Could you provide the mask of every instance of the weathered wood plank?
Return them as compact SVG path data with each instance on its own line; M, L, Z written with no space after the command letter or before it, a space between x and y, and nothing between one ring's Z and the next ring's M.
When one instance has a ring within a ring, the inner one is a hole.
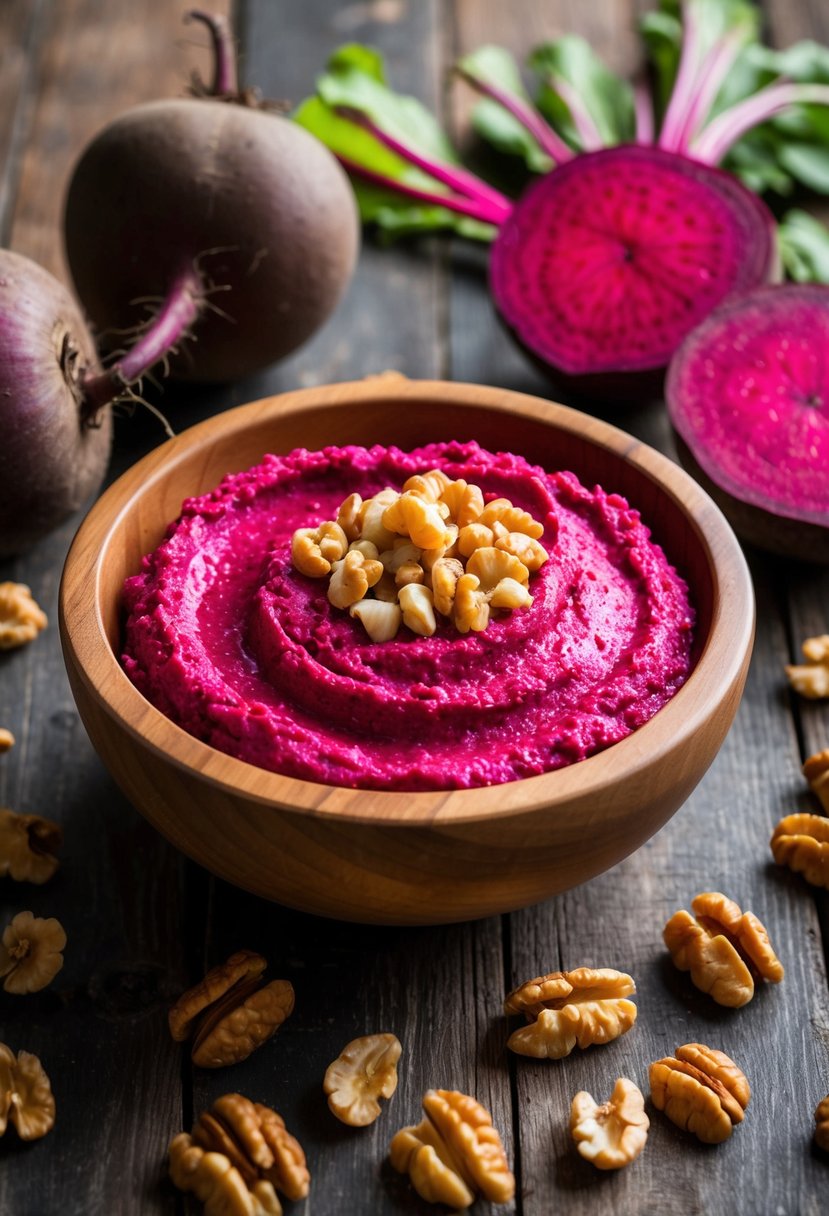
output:
M71 520L24 557L1 564L0 577L27 582L50 617L50 628L28 648L4 655L0 664L0 720L16 734L17 746L0 761L0 804L49 816L60 823L66 833L60 872L46 887L0 882L0 920L4 926L21 908L60 919L68 932L65 967L49 990L33 997L0 996L0 1037L12 1047L37 1052L50 1075L57 1102L57 1125L46 1139L26 1149L10 1130L1 1142L0 1211L28 1216L57 1212L173 1213L179 1202L168 1188L159 1189L167 1143L182 1121L181 1061L166 1029L165 1009L179 988L184 968L184 863L123 800L92 751L76 713L66 681L57 633L57 591L62 562L78 519ZM28 117L29 135L13 210L12 245L61 271L60 204L71 160L94 129L127 104L153 95L178 92L187 75L189 55L181 50L180 14L188 5L145 0L102 6L91 3L58 4L43 0L35 6L42 41L26 43L26 64L12 61L4 90L17 79L24 107L27 78L37 82L37 100ZM115 466L129 460L132 447L159 442L161 431L143 425L127 430ZM6 140L6 183L15 184L17 150Z
M0 8L0 244L7 244L11 209L17 188L20 163L27 139L29 122L35 98L35 84L33 66L40 34L43 3L38 0L14 0Z
M501 1065L502 1033L490 1023L503 991L502 938L500 919L440 929L380 929L329 923L261 903L217 881L212 897L210 922L205 924L205 964L216 962L243 944L262 951L271 963L270 974L291 978L297 993L296 1010L272 1043L227 1075L193 1072L193 1106L197 1112L230 1086L276 1107L307 1150L313 1180L308 1211L370 1213L431 1212L385 1159L390 1138L401 1125L419 1121L421 1096L429 1086L457 1088L476 1095L491 1111L512 1156L509 1076ZM291 359L257 379L257 392L360 376L390 367L423 377L443 374L446 275L440 248L433 242L386 251L367 239L348 299L321 335ZM288 21L286 4L251 3L245 24L246 76L268 95L302 97L333 47L349 39L370 42L386 54L396 86L436 106L442 79L440 6L436 4L358 4L342 7L312 0ZM376 1031L394 1031L403 1042L399 1088L378 1123L366 1131L348 1131L329 1113L321 1087L324 1070L352 1037Z

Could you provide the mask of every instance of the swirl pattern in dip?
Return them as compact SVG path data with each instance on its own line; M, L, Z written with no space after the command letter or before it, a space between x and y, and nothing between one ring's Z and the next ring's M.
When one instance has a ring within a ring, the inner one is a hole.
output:
M187 501L164 541L125 585L124 667L136 686L154 705L191 734L247 762L294 777L352 787L412 790L481 786L528 777L580 760L620 740L652 717L680 687L689 672L693 617L687 587L624 499L597 487L588 491L570 472L547 473L513 454L490 454L473 443L431 445L406 454L394 448L352 446L266 457L252 470L229 476L210 494ZM290 545L293 530L334 518L343 499L356 490L364 499L431 467L481 486L487 499L505 496L546 524L542 540L551 557L529 581L534 604L527 610L495 613L485 632L461 634L444 618L433 637L419 637L404 627L392 642L372 643L359 621L328 603L325 580L308 579L291 566Z

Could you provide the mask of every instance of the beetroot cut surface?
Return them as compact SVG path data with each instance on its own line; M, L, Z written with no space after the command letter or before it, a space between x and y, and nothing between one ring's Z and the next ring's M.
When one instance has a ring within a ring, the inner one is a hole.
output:
M577 156L536 182L513 208L493 247L490 268L491 291L503 317L527 349L568 376L662 369L685 336L730 293L759 285L776 276L777 260L772 217L765 205L733 177L707 165L655 147L625 145Z
M725 303L683 343L671 364L667 384L668 409L674 429L705 477L737 506L754 509L754 518L745 512L732 519L736 530L759 545L798 556L829 560L829 286L795 284L754 290ZM795 525L782 539L774 524L789 521Z

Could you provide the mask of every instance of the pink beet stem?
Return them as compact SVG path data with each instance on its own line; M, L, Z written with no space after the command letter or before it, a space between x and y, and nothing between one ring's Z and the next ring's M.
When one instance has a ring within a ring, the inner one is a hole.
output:
M532 107L526 105L512 95L487 82L467 72L461 67L457 67L458 74L477 90L500 104L514 116L536 140L546 154L556 163L562 164L573 158L574 152L558 134L554 131Z
M217 14L211 14L201 10L190 10L184 17L184 22L198 21L206 25L211 37L214 60L213 65L213 81L208 92L212 96L231 96L238 93L237 63L234 43L228 23L224 16Z
M503 222L512 209L512 204L504 195L473 174L459 167L429 159L410 146L376 125L362 112L338 105L336 112L366 129L372 136L399 156L465 197L477 202L484 203L501 213L498 222Z
M477 201L464 196L433 192L415 187L366 168L344 156L338 154L337 158L348 172L363 178L391 191L432 205L441 206L482 222L500 226L505 220L509 213L500 208L496 209L484 200Z
M663 121L658 144L669 151L679 151L678 143L685 121L688 110L696 93L701 65L700 56L699 33L691 4L684 4L683 9L683 30L681 51L677 74Z
M746 132L797 104L814 104L829 105L829 85L810 85L779 81L771 84L753 96L735 104L712 120L691 145L690 152L696 159L712 164L718 164L732 147Z
M713 46L701 65L697 79L697 89L678 130L676 150L686 153L692 141L703 126L719 91L741 50L744 43L744 30L737 26Z
M83 382L84 411L91 415L123 393L124 388L136 382L154 366L174 351L188 334L201 309L204 298L204 286L200 275L192 265L177 274L157 315L133 347L120 359L104 371L88 377Z
M655 126L653 104L648 87L644 81L640 80L634 85L635 133L635 139L638 144L649 145L653 143Z
M553 72L547 79L547 84L561 99L567 107L583 148L586 151L596 150L606 145L595 122L577 91L567 80Z

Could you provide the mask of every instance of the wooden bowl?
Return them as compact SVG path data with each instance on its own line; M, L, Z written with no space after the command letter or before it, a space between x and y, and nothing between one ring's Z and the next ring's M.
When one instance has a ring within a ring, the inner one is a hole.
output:
M711 764L734 717L745 679L753 637L754 614L751 581L739 546L718 509L692 479L664 456L595 418L530 396L472 385L412 381L389 375L271 397L221 414L188 430L142 459L104 493L81 526L67 558L60 595L60 630L72 689L91 741L128 799L178 848L221 877L260 895L306 911L361 922L424 924L481 917L533 903L604 871L641 845L677 810ZM474 438L487 448L511 450L551 469L570 468L588 485L596 483L629 497L690 586L698 614L693 672L675 697L645 725L607 750L572 766L540 776L482 789L409 793L354 790L286 778L234 759L187 735L144 699L119 666L119 597L124 578L138 570L142 555L154 549L185 498L213 488L224 474L252 466L266 453L349 443L394 443L406 449L431 441Z

